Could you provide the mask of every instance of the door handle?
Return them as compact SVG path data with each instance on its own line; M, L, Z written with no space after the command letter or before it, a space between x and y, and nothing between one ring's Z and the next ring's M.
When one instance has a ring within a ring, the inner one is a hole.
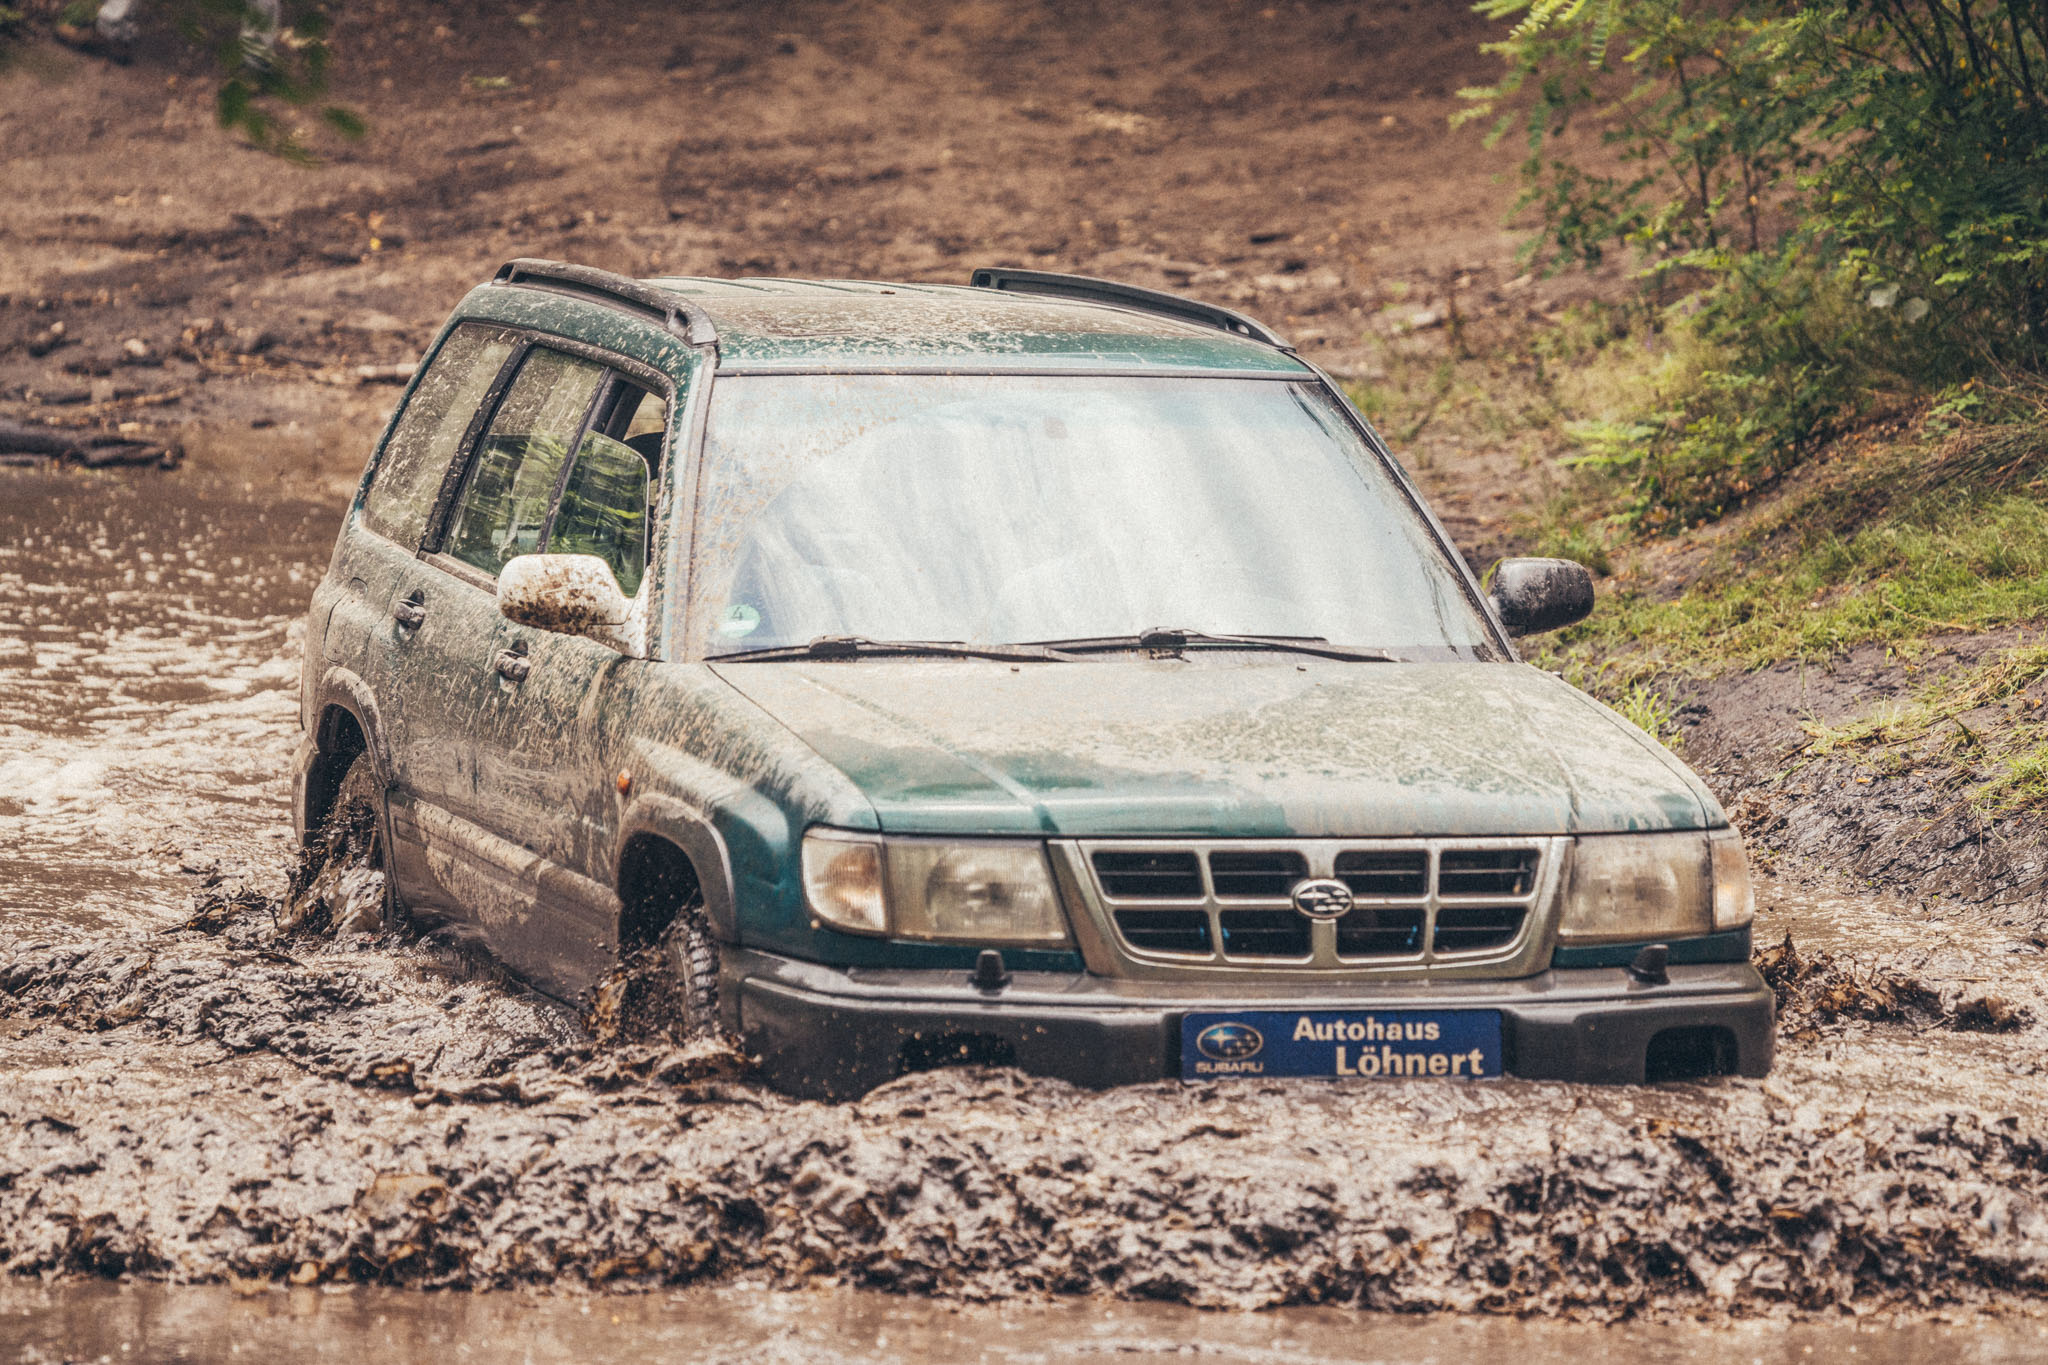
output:
M410 598L397 603L392 610L392 616L399 624L408 628L418 628L426 619L426 611L423 602Z
M522 651L507 649L500 651L496 657L495 666L497 673L506 680L515 684L522 682L529 674L531 665L529 657Z

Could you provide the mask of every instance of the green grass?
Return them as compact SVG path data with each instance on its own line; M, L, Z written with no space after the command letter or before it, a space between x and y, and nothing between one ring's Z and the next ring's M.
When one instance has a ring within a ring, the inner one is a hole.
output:
M1934 634L1975 632L2048 619L2048 500L2029 495L1951 488L1922 497L1855 529L1836 529L1822 509L1807 502L1780 515L1768 533L1745 541L1678 597L1666 600L1626 590L1605 599L1592 619L1548 644L1543 651L1549 666L1599 671L1608 689L1617 693L1657 675L1701 676L1793 659L1820 661L1874 641L1909 653Z
M1972 800L1980 806L2001 814L2015 814L2027 811L2048 810L2048 727L2034 724L2023 727L2013 738L2013 742L1995 756L1986 781L1971 793Z

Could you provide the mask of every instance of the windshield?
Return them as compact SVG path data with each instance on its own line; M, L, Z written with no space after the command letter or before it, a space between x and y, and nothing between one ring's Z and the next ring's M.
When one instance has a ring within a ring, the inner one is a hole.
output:
M1491 656L1490 636L1441 549L1396 482L1319 385L1291 381L1197 378L836 374L722 376L715 382L700 483L685 634L699 652L715 656L836 636L1000 644L1130 635L1157 627L1222 634L1310 637L1417 658Z

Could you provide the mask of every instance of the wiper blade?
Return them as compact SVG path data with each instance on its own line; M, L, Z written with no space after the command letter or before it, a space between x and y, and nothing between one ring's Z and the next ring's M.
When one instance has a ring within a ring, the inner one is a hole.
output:
M1191 644L1233 646L1241 648L1275 650L1349 661L1378 662L1399 662L1394 656L1383 651L1330 643L1323 637L1221 634L1178 628L1156 627L1131 635L1043 641L1043 647L1074 654L1132 649L1177 652Z
M860 657L929 655L1016 661L1072 661L1072 656L1043 645L1019 644L974 644L950 641L896 641L844 636L818 636L805 644L762 647L711 656L714 662L772 661L794 659L840 660Z

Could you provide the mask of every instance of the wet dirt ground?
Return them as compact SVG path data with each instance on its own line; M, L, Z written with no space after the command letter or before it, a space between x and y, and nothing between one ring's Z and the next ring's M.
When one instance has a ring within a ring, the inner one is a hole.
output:
M716 1050L592 1046L571 1011L474 970L436 944L283 936L271 921L289 860L283 771L295 733L295 613L326 554L337 499L316 487L254 482L247 459L170 473L10 473L0 505L0 636L25 642L0 657L0 814L8 829L0 914L0 1265L15 1276L0 1337L53 1348L68 1321L95 1340L243 1342L258 1350L295 1314L320 1313L323 1342L391 1340L421 1359L453 1335L534 1332L535 1360L593 1349L611 1326L671 1342L673 1359L865 1359L837 1325L855 1319L946 1359L964 1331L991 1360L1144 1352L1167 1340L1211 1340L1222 1359L1266 1359L1285 1334L1341 1358L1368 1324L1375 1358L1439 1359L1469 1351L1493 1326L1439 1320L1406 1336L1382 1317L1191 1318L1138 1302L1235 1309L1314 1306L1666 1323L1672 1340L1720 1349L1731 1320L1787 1320L1847 1336L1744 1338L1766 1359L1813 1340L1917 1351L1933 1336L1864 1338L1872 1323L1963 1321L1983 1360L2024 1355L2048 1281L2048 974L2035 941L1972 919L1784 878L1765 883L1759 943L1794 937L1780 1063L1770 1079L1609 1089L1554 1084L1152 1085L1096 1094L999 1070L908 1076L848 1106L793 1102L752 1085ZM403 1289L660 1291L567 1300L406 1294ZM194 1297L75 1276L226 1285ZM1562 1356L1581 1339L1546 1327L1511 1339ZM877 1306L861 1289L995 1308ZM756 1300L675 1289L736 1284L776 1290Z

